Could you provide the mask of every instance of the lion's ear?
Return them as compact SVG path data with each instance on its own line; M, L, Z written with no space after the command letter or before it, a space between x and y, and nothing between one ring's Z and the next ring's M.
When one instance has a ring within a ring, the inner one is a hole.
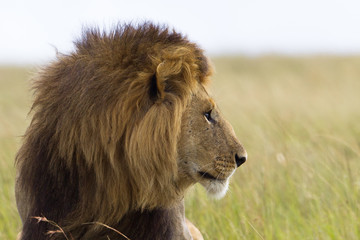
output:
M160 81L162 80L157 77L157 74L154 74L151 79L150 82L149 92L150 98L158 100L159 98L160 100L164 99L165 93L165 85L164 81Z
M163 100L165 98L166 84L170 84L168 80L173 76L177 75L182 72L183 64L184 64L182 60L180 59L173 59L169 60L166 60L157 65L156 72L152 77L150 87L150 96L159 100Z

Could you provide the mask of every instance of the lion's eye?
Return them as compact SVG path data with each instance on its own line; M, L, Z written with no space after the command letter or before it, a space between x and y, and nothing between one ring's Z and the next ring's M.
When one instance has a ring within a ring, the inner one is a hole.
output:
M207 121L212 122L213 120L211 116L211 114L212 110L209 111L204 113L204 117L205 117Z

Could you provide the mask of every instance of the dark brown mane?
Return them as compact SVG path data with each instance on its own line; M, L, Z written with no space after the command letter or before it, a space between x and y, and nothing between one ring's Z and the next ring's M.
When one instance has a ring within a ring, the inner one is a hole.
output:
M107 230L83 223L98 221L116 227L135 239L155 239L156 232L150 232L145 236L145 232L139 230L143 224L149 224L154 219L161 219L153 227L165 239L175 233L165 224L171 222L171 210L163 210L175 205L183 198L183 192L174 185L177 175L176 152L176 140L180 130L181 115L191 95L196 89L196 83L205 84L209 71L207 61L200 49L180 34L167 28L147 23L137 26L123 24L110 33L103 33L95 29L85 31L82 38L75 43L76 50L68 55L58 55L57 59L42 70L34 81L35 98L32 108L33 118L24 138L23 144L16 157L18 172L17 187L19 192L17 198L23 222L22 239L63 239L62 234L46 235L48 231L57 229L49 224L32 219L33 216L44 216L60 225L72 238L101 239L99 236L111 235ZM113 240L121 237L113 235Z

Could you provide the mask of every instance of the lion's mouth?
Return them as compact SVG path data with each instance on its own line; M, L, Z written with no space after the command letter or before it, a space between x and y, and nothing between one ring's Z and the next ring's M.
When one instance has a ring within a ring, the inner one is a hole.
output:
M215 180L221 180L217 178L210 174L206 172L198 171L200 172L198 172L201 177L206 179Z

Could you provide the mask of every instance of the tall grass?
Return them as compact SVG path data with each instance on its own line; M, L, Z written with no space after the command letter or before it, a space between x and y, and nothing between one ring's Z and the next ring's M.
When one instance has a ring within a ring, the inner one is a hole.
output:
M30 94L28 90L28 80L31 69L5 67L1 67L0 70L0 240L15 239L16 235L19 230L20 222L16 208L14 192L14 182L15 178L14 159L17 150L21 139L20 137L24 132L28 123L26 117L29 110L30 102L29 98Z
M227 119L231 122L239 138L247 150L249 157L248 161L238 169L232 179L228 194L221 200L208 199L203 188L197 185L186 194L186 215L201 231L206 239L290 239L360 239L360 57L313 57L293 58L268 56L256 58L218 58L214 60L216 70L212 90L214 96ZM1 68L0 73L0 239L14 239L20 225L13 194L15 174L13 164L14 155L29 121L26 117L31 101L28 81L30 69Z

